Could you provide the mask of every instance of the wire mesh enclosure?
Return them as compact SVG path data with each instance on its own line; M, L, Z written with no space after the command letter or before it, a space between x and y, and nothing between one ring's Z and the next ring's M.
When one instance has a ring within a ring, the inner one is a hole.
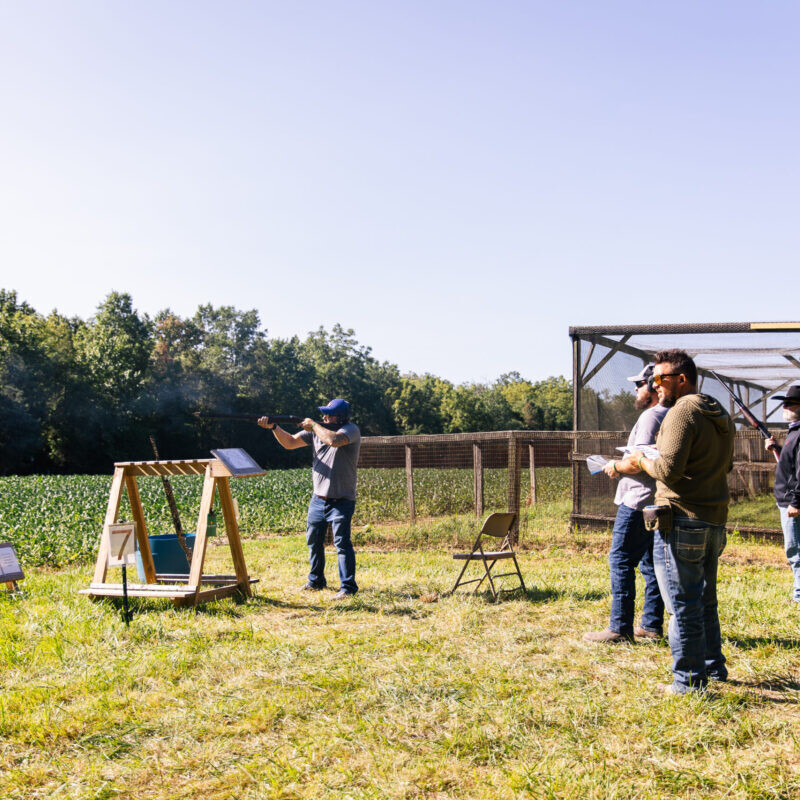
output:
M754 415L767 423L779 440L786 426L777 416L782 404L774 398L800 378L800 323L792 322L681 324L569 328L573 346L573 424L575 435L573 458L573 523L606 525L614 518L613 487L605 476L590 476L584 462L587 454L616 455L616 448L626 444L627 434L640 414L634 407L634 385L627 379L636 374L661 350L679 348L688 352L698 367L698 390L717 399L740 427L745 422L728 389L734 392ZM771 497L775 466L774 458L765 451L758 433L749 427L737 432L734 468L729 478L732 500L729 528L735 527L744 532L779 536L777 511ZM773 510L774 524L765 523Z

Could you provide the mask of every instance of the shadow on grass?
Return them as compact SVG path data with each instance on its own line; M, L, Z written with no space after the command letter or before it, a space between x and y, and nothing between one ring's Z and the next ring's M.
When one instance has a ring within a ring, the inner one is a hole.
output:
M762 637L750 637L726 636L726 640L744 650L756 649L763 646L771 645L779 649L794 650L800 650L800 639L796 638Z
M743 681L735 679L730 679L726 682L731 685L744 687L762 691L775 692L800 692L800 683L795 676L772 675L755 681Z
M478 592L456 590L453 596L462 597L471 597L480 598L489 603L518 600L523 600L533 603L545 603L565 599L584 601L600 600L607 597L608 592L598 591L579 592L567 589L555 588L540 588L536 587L528 588L524 591L519 587L499 591L497 602L493 598L489 590ZM442 593L442 597L452 596L450 591Z
M236 618L244 617L249 609L268 608L278 608L290 610L324 611L325 606L298 602L289 602L269 596L255 594L249 598L238 593L229 597L204 602L195 607L191 605L175 606L168 598L149 598L129 597L128 602L130 619L155 612L160 613L171 610L177 613L194 613L211 617ZM115 609L121 616L123 612L123 598L107 597L101 601Z
M527 590L526 594L528 601L539 603L567 599L582 601L593 601L605 599L610 592L593 590L582 592L568 589L551 587L543 588L534 587Z

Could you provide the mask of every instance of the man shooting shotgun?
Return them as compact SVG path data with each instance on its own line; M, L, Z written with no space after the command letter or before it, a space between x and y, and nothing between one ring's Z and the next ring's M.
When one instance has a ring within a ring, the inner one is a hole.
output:
M309 445L313 445L313 494L309 505L307 519L307 543L309 550L310 569L307 582L302 589L311 591L324 589L326 585L324 543L328 523L331 523L334 544L337 548L340 588L334 599L342 599L359 591L355 578L356 563L354 550L351 540L351 522L355 507L357 474L357 468L361 439L360 429L349 421L350 407L348 402L339 398L318 409L323 415L323 424L307 418L299 422L302 431L292 435L277 425L278 417L264 416L258 419L259 426L272 431L279 444L285 449L292 450Z

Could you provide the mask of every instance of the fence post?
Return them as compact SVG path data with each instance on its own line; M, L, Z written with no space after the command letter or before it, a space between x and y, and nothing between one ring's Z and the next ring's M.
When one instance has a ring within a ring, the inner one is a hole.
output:
M409 512L411 524L416 524L416 515L414 493L413 475L412 452L411 444L405 444L405 460L407 484L407 491Z
M473 445L473 460L475 513L478 518L482 517L484 512L484 482L481 445L475 442Z
M537 504L537 490L535 470L535 452L534 443L530 442L528 446L529 454L530 482L530 492L528 500L528 506Z
M516 542L518 538L520 501L521 450L518 446L516 437L512 434L508 441L508 511L517 513L517 517L512 532L513 540Z

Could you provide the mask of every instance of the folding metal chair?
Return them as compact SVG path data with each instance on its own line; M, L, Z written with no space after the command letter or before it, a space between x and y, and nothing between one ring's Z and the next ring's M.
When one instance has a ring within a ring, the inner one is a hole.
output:
M515 575L519 578L523 591L527 591L524 582L513 548L511 540L511 530L516 518L516 513L493 513L487 517L470 552L453 554L453 559L466 561L450 593L454 593L458 586L477 582L474 592L478 591L483 582L488 579L488 583L494 600L496 600L500 591L511 591L512 589L496 589L494 581L499 578ZM483 564L485 574L479 578L461 581L471 561L479 561ZM492 575L492 570L496 561L512 558L516 572L511 572ZM483 549L482 540L484 536L493 537L502 541L498 549L487 551Z

